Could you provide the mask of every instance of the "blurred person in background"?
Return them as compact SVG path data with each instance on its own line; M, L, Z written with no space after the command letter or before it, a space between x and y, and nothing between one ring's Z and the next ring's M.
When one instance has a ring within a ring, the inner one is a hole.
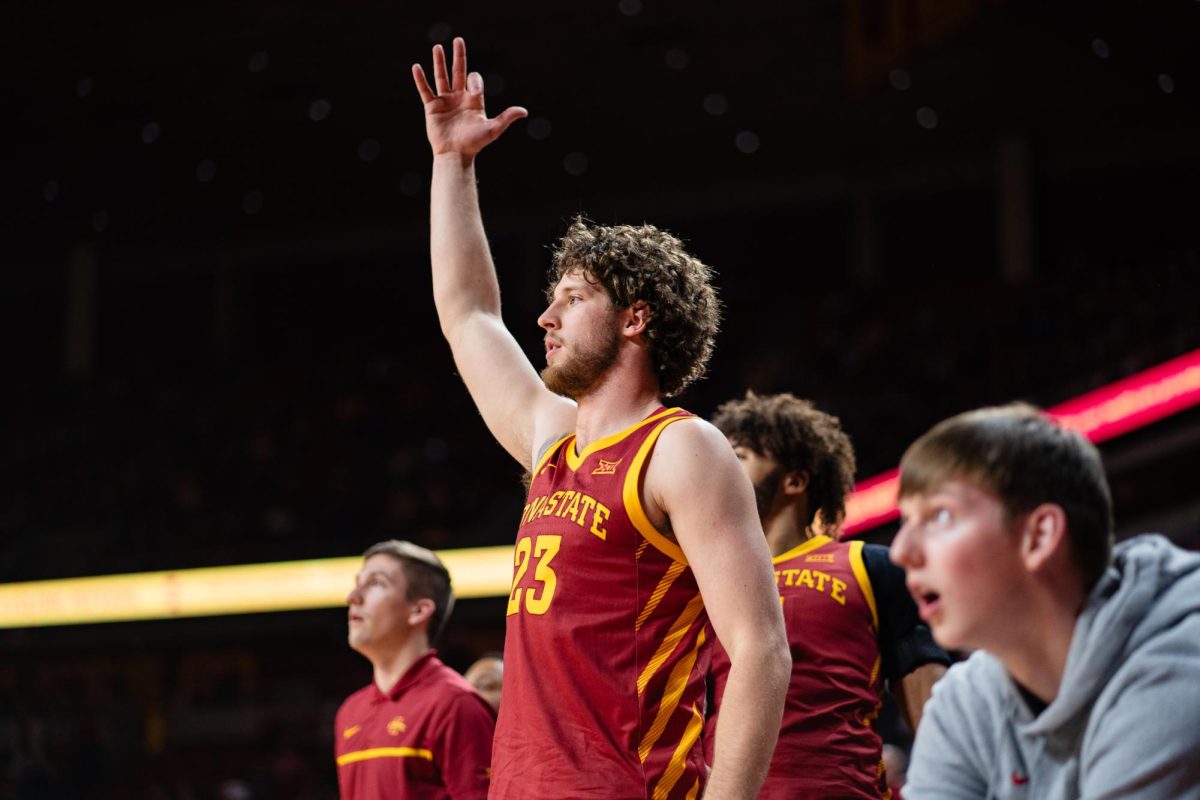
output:
M902 790L906 780L908 761L908 755L906 750L896 744L884 743L882 750L882 756L885 767L888 786L892 792L893 800L902 800Z
M465 43L456 38L451 72L441 45L433 49L433 87L418 64L412 67L433 155L431 198L431 260L435 306L457 367L490 432L532 476L516 542L514 576L507 614L504 698L497 725L491 789L495 798L664 798L744 799L758 792L778 731L790 663L767 550L754 508L752 491L722 435L707 422L662 402L705 373L721 312L708 267L685 251L680 240L652 226L598 226L575 220L555 252L547 309L538 317L546 348L546 367L539 375L501 318L499 288L478 205L475 156L526 111L512 106L490 120L485 113L482 76L467 72ZM725 691L730 703L717 732L722 747L709 774L701 742L710 619L733 661Z
M845 502L854 485L855 453L837 418L790 394L757 395L751 392L720 406L712 422L726 435L754 487L760 517L774 561L776 580L792 653L793 666L780 736L759 798L774 800L799 797L886 798L890 793L881 763L883 742L875 726L886 685L909 726L915 730L934 681L942 676L950 660L919 619L902 570L889 562L887 547L832 539L845 516ZM711 731L720 717L729 661L719 640L715 645L712 666L714 709L705 732ZM713 742L706 737L706 754L713 758Z
M938 642L948 648L978 650L939 681L916 736L904 791L907 800L938 798L1116 798L1192 800L1200 797L1200 606L1200 555L1179 549L1157 534L1138 536L1113 547L1112 502L1099 453L1091 443L1024 403L964 413L942 422L912 444L902 459L900 482L901 527L891 546L891 558L906 569L908 587Z
M453 606L450 575L435 553L408 542L389 539L369 547L348 599L348 640L351 647L371 661L374 681L345 700L335 716L335 752L342 800L430 799L483 800L487 795L494 720L492 708L459 674L442 664L433 648Z
M503 657L501 652L489 652L482 656L470 666L464 674L465 680L474 687L497 713L501 702L503 670Z

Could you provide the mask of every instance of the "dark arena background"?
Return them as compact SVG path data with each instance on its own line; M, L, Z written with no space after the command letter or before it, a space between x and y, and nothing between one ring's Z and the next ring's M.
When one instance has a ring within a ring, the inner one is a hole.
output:
M670 4L647 0L587 2L219 2L186 7L138 0L121 4L16 4L3 15L4 157L0 334L3 369L0 505L0 798L260 799L337 797L331 719L340 700L370 679L370 665L346 646L344 598L355 567L322 600L269 602L288 582L245 570L208 589L223 614L183 609L185 569L354 557L374 541L399 536L439 550L511 545L523 501L520 470L489 437L456 373L433 312L428 263L429 148L409 69L435 43L466 36L492 114L517 103L531 112L478 159L482 201L511 326L537 365L543 356L537 324L551 245L577 212L600 222L652 222L679 234L715 270L727 313L710 374L678 401L703 416L747 388L802 394L841 418L858 449L860 481L888 472L913 438L950 413L1020 398L1051 408L1137 375L1106 396L1101 447L1114 491L1119 536L1157 529L1188 548L1200 548L1200 89L1200 1L840 0ZM455 669L503 645L505 567L498 588L460 601L440 652ZM123 582L89 595L73 577L140 574L177 592L162 614ZM886 543L896 528L886 515L852 533ZM70 617L54 612L84 591Z

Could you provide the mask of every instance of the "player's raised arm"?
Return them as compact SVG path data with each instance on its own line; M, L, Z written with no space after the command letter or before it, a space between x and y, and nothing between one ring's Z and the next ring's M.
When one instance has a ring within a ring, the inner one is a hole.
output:
M756 797L766 774L778 735L792 665L770 555L755 506L752 487L724 436L708 423L697 420L671 426L661 436L646 476L646 496L669 517L670 525L693 571L714 629L732 661L716 731L715 757L705 799Z
M527 114L523 108L511 107L489 120L484 107L482 76L467 72L465 41L455 38L452 70L448 70L443 47L433 47L433 87L419 64L413 66L413 78L424 105L427 134L433 153L431 200L431 254L434 297L443 333L449 342L459 370L490 431L512 456L528 468L542 440L574 429L575 404L548 391L501 319L499 288L480 213L475 181L474 158L479 151L499 137L511 123Z

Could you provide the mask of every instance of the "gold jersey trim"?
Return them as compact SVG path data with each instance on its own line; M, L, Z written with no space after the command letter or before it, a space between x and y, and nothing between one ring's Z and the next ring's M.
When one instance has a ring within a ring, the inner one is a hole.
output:
M645 734L639 748L639 758L644 763L677 709L688 680L695 665L698 653L705 640L705 632L702 628L694 646L685 658L681 659L672 670L667 682L665 690L653 723Z
M829 543L833 540L829 537L824 535L816 535L788 551L772 558L772 564L778 564L812 551Z
M692 625L704 609L703 598L698 592L690 600L665 637L637 680L637 690L639 697L644 693L646 685L678 645L687 631Z
M669 408L645 418L625 429L592 442L576 455L576 447L577 441L572 441L568 446L566 453L568 465L572 471L576 471L587 457L594 453L609 447L617 443L642 427L681 410L677 408Z
M881 666L881 656L877 656L873 664L869 680L869 685L874 687L879 677ZM878 706L876 709L876 714L878 714Z
M573 438L574 434L568 434L553 442L538 459L531 473L535 479L551 457L561 446L567 440Z
M433 761L433 755L430 750L421 748L403 747L382 747L348 752L337 757L336 762L339 767L352 763L367 760L391 757L395 758L414 757L429 761Z
M626 475L623 491L623 498L626 511L635 528L657 549L670 558L685 565L688 563L681 547L657 530L646 515L640 498L641 480L644 464L657 439L667 425L691 417L674 417L660 422L654 431L650 433L640 447ZM671 413L679 409L670 409Z
M852 569L861 590L870 610L874 629L879 631L879 617L876 603L863 556L864 541L855 541L850 544L849 555Z
M655 787L653 794L653 800L666 800L672 790L684 771L686 764L686 758L692 747L698 739L704 723L703 717L694 705L692 711L692 716L666 770Z
M639 631L649 616L657 607L678 576L686 569L688 565L674 560L668 567L654 591L648 600L646 605L635 621L635 631ZM647 540L643 540L643 545L647 544Z

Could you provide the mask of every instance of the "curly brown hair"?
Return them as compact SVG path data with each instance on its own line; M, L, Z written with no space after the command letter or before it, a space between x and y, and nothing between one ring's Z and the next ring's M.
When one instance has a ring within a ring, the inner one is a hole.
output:
M554 286L569 272L580 270L590 282L602 285L617 308L628 308L641 300L651 309L645 336L662 395L675 396L705 373L721 317L721 304L711 283L713 270L685 251L681 240L651 225L601 226L576 216L555 249L549 275L548 296L552 299Z
M733 443L775 460L787 471L802 471L808 473L809 525L818 514L827 531L836 528L844 518L846 498L853 490L856 465L854 449L838 418L818 410L811 402L787 393L759 396L748 390L744 398L727 402L719 407L712 421Z

